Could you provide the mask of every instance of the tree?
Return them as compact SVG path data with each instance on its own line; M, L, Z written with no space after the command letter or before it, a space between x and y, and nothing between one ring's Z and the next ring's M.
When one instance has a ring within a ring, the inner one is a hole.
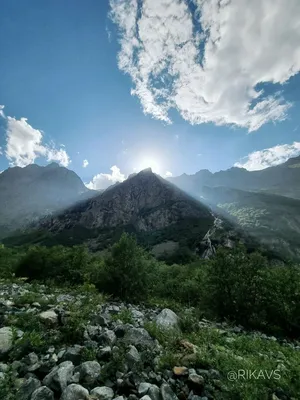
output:
M99 289L111 294L116 297L126 300L139 300L143 299L147 296L148 286L148 264L149 258L141 247L138 246L134 237L125 233L124 233L116 244L113 245L110 255L106 258L101 280L98 284Z

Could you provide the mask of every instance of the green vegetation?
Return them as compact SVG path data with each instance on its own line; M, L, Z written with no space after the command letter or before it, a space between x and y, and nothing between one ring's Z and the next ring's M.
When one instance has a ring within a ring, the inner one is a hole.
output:
M42 311L49 304L56 304L57 294L74 295L77 301L64 301L64 313L55 328L44 324L36 314L24 311L6 318L5 325L13 327L14 345L8 356L10 361L19 360L29 353L43 354L50 345L58 346L82 343L85 328L97 313L97 306L105 301L104 293L118 299L172 308L180 317L180 330L163 330L152 322L146 322L144 328L162 345L163 353L159 360L159 368L163 370L183 365L199 369L217 369L216 376L209 376L208 380L215 389L215 399L251 400L255 398L266 400L279 387L292 398L297 398L299 392L300 354L293 347L282 345L280 340L265 340L258 333L239 334L229 330L218 329L215 325L199 326L199 320L204 317L214 320L227 321L228 328L233 324L242 324L245 328L260 330L270 334L298 338L300 334L300 265L284 265L272 264L258 252L248 253L243 246L230 250L220 248L212 260L195 259L192 263L181 265L169 265L152 257L138 245L132 236L123 233L120 240L105 255L94 255L82 246L67 248L60 246L49 248L35 245L27 249L14 249L0 248L0 278L6 281L26 276L31 283L31 290L13 299L17 307L38 302ZM276 371L281 379L242 379L230 381L227 377L228 372L241 370ZM124 346L103 366L103 379L123 369L126 350ZM14 376L8 373L0 383L0 396L8 399L13 387ZM134 322L130 309L124 308L111 318L128 324ZM82 360L95 360L97 350L85 347L82 356ZM135 367L141 370L148 365L148 353L142 353L141 362ZM49 292L43 291L43 297L36 282L49 284ZM23 338L18 337L19 328L24 332Z
M180 365L202 369L212 369L220 371L210 378L215 387L220 387L220 392L215 392L215 398L222 400L248 400L259 399L264 400L271 399L270 395L279 387L292 398L298 398L300 391L300 385L298 377L300 373L300 353L289 347L282 346L276 341L266 340L254 335L239 335L235 334L227 335L221 330L211 327L194 328L190 332L166 331L162 330L152 322L145 326L150 334L162 344L164 350L160 362L160 368L165 369ZM229 380L228 375L233 371L266 371L274 376L269 380L266 375L261 379L241 379ZM183 343L192 344L195 352L184 347Z
M0 270L2 279L10 276L27 277L29 281L49 282L57 286L65 285L76 288L80 284L83 291L91 291L91 296L97 296L97 290L118 299L134 302L170 305L175 311L184 305L196 307L200 315L217 319L233 321L246 327L280 335L296 336L300 334L300 294L300 265L271 265L267 259L257 252L247 253L244 247L238 247L233 250L219 249L212 260L196 260L191 263L183 265L174 264L170 265L155 259L138 245L133 236L123 234L120 239L106 254L101 256L91 253L83 246L68 247L56 246L49 248L41 246L33 246L25 250L0 248ZM81 313L73 314L74 321L70 319L67 335L72 342L79 333ZM44 305L43 300L37 297L24 295L23 303L39 302ZM121 317L130 320L129 315Z

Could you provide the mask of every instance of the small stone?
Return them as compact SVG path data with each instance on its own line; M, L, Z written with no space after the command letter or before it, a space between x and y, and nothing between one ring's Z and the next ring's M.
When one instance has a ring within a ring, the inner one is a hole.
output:
M188 371L189 371L187 367L174 367L173 370L174 375L179 376L183 376L188 375Z
M95 399L100 400L112 400L114 395L114 391L110 388L105 386L101 387L97 387L95 388L91 391L91 395L95 397Z
M108 361L110 359L112 352L112 350L110 346L107 346L100 349L99 350L97 354L97 358L102 361Z
M49 374L44 377L43 381L43 385L48 386L51 390L62 392L67 386L72 377L74 369L74 367L73 363L69 361L64 361L66 362L62 362L59 366L54 367Z
M150 395L145 395L140 399L143 400L150 400L152 399L148 396Z
M168 384L164 383L164 385L163 383L160 389L161 391L162 400L178 400L178 398L171 388Z
M135 346L131 345L130 344L130 349L127 353L126 355L126 359L130 368L131 368L137 363L141 361L141 358L139 353Z
M54 400L54 393L48 387L44 386L42 386L34 391L32 395L31 400Z
M41 385L40 381L34 378L30 377L31 378L26 379L20 387L16 395L16 400L30 400L31 396L37 388L38 389Z
M58 317L54 310L49 310L44 312L43 311L40 315L39 313L39 318L46 324L52 325L56 325L58 321Z
M147 392L148 396L152 399L150 400L160 400L160 391L158 387L155 385L153 383L149 389L148 394Z
M138 388L138 394L141 396L143 396L147 394L149 389L150 389L151 385L151 384L147 382L144 382L140 383L140 384Z
M93 385L97 380L100 374L101 368L100 364L96 361L87 361L83 363L78 367L80 374L80 382L87 385Z
M98 340L102 345L106 345L112 347L115 343L117 339L116 334L111 330L107 330L107 331L101 334Z
M63 392L60 400L87 400L89 395L89 391L80 385L76 384L72 384L65 388Z
M64 353L61 358L62 361L70 361L75 365L79 365L82 359L82 355L84 347L79 345L73 345L75 346L68 347L66 351Z
M204 382L205 384L204 378L200 375L194 374L190 374L188 378L188 382L189 382L191 387L197 389L203 388Z
M5 354L10 351L13 345L13 336L12 329L9 327L4 327L0 329L0 354Z

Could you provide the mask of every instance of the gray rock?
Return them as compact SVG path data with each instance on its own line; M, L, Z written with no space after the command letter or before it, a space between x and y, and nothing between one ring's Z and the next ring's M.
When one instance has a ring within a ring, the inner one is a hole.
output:
M188 378L188 381L191 387L197 389L201 389L203 386L205 382L204 378L200 375L196 374L190 374Z
M9 327L4 327L0 329L0 354L5 354L10 351L13 345L13 333L11 328Z
M151 400L151 399L148 395L144 395L141 399L142 400Z
M49 310L44 312L43 312L39 314L39 318L45 323L51 325L56 325L58 321L58 316L55 312L54 310Z
M160 312L156 318L156 321L157 325L164 329L179 329L179 317L171 310L167 308L165 308Z
M138 387L138 392L139 396L143 396L147 394L151 386L151 384L147 382L142 382Z
M54 395L52 391L48 387L44 386L42 386L34 391L32 395L31 400L54 400Z
M89 395L89 391L80 385L76 384L70 384L66 389L65 388L63 392L60 400L87 400Z
M137 328L130 326L127 329L127 330L123 339L123 340L126 344L130 344L134 346L138 349L152 348L155 347L155 343L153 339L152 339L147 331L143 328Z
M114 331L110 330L107 330L107 331L101 334L98 341L99 341L99 343L105 346L113 346L115 343L117 339L116 335L115 335Z
M152 384L150 388L149 389L148 394L147 392L148 396L152 399L150 400L160 400L160 391L158 387L159 386L157 386L153 384Z
M168 384L164 383L161 387L160 390L161 392L162 400L178 400L178 398L171 388Z
M119 396L113 399L114 400L125 400L123 396Z
M84 339L89 340L98 341L102 333L102 328L101 326L87 325L85 329L84 335Z
M102 387L97 387L92 390L90 394L96 398L98 400L112 400L114 396L114 392L111 388L104 386Z
M17 392L16 396L16 400L29 400L36 389L38 389L41 385L40 381L37 379L30 377L24 381Z
M129 367L131 368L137 363L141 361L141 358L139 353L135 346L131 345L129 350L126 354L126 359Z
M92 385L96 382L99 377L101 369L101 368L100 364L96 361L87 361L83 363L78 367L77 366L79 373L80 371L80 382L87 385Z
M82 355L84 347L79 345L73 345L75 346L68 347L66 351L64 353L61 358L62 361L70 361L75 365L79 365L82 359Z
M112 350L110 346L107 346L100 349L99 350L97 354L97 358L102 361L108 361L110 359L112 352Z
M9 368L10 367L6 364L2 363L0 363L0 372L7 372Z
M47 386L53 390L56 391L62 392L67 386L72 377L74 369L74 364L70 361L65 361L58 366L54 367L51 372L47 375L45 377L43 380L43 385Z

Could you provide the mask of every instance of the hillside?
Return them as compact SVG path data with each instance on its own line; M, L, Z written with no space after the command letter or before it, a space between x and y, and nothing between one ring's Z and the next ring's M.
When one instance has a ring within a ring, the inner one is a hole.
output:
M224 187L217 187L213 188L205 187L202 190L203 199L202 200L213 207L217 207L219 212L226 218L239 225L247 232L261 243L277 253L288 258L300 258L300 200L290 198L267 193L245 191Z
M300 199L300 156L290 159L284 163L276 166L257 171L251 171L241 168L233 167L227 170L213 173L207 170L201 170L193 175L184 174L177 177L167 178L172 182L182 189L195 196L201 195L201 191L204 186L214 187L223 186L237 189L255 191L263 191L289 197Z
M123 231L136 233L140 242L149 247L170 240L183 246L193 247L207 232L213 225L214 219L209 208L151 171L147 169L131 177L122 183L115 185L96 197L82 202L59 213L45 218L38 223L38 229L25 235L8 239L3 243L18 244L28 241L49 244L75 244L86 242L95 250L103 249L118 239Z
M5 236L16 229L22 228L44 216L69 206L84 198L93 196L95 192L87 189L79 177L72 171L60 166L55 162L44 167L33 164L23 168L17 167L10 168L4 171L0 176L0 238Z

